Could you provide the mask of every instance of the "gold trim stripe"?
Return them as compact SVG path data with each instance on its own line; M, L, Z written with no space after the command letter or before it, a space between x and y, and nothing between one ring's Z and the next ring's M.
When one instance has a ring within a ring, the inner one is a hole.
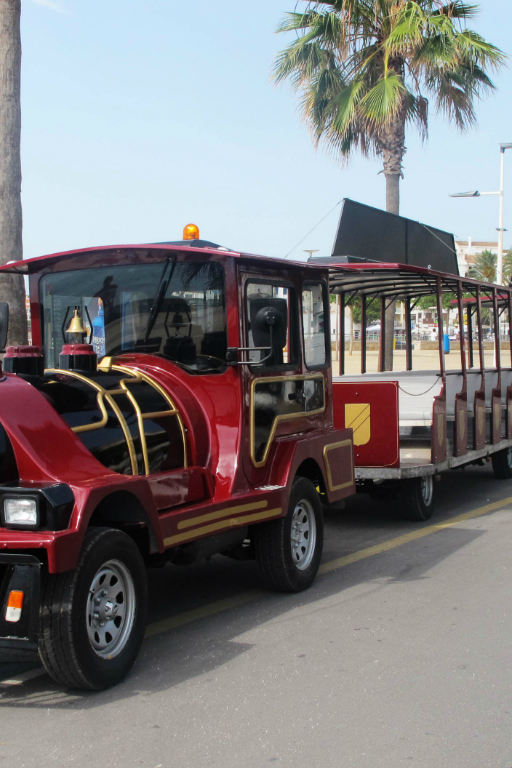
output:
M97 391L97 402L103 417L101 421L91 425L83 425L78 427L70 428L76 433L95 430L100 428L106 424L105 416L106 410L103 403L103 409L101 405L104 399L107 401L117 417L123 432L128 448L132 470L132 474L136 476L139 474L136 454L133 439L126 421L119 407L115 401L112 395L126 394L125 389L119 389L107 390L91 379L74 371L63 370L59 369L46 369L46 373L66 375L86 383Z
M184 468L188 466L187 448L184 424L179 411L170 397L164 389L150 377L140 371L109 363L108 369L125 374L129 377L120 380L118 389L107 390L95 381L84 375L76 372L62 369L47 369L45 373L66 375L86 383L97 392L97 404L103 418L98 422L70 428L76 434L100 429L106 426L108 419L108 415L105 405L105 400L114 412L121 426L128 448L133 475L138 476L139 472L137 459L132 435L120 408L115 401L113 395L123 395L128 398L134 410L136 416L144 464L144 474L149 475L149 459L143 421L147 419L168 416L175 416L178 421L183 444ZM154 388L170 406L169 410L146 413L142 413L140 406L133 394L129 389L129 384L135 384L145 382Z
M352 440L348 439L335 443L324 446L323 453L324 462L326 469L329 491L333 492L347 487L353 485L354 481L353 453L351 450L350 454L352 467L352 478L350 481L337 485L333 485L332 476L328 456L328 451L338 448L348 446L352 447Z
M250 399L250 456L252 464L257 468L263 467L267 460L275 435L279 422L294 419L300 419L319 414L325 411L325 378L322 373L310 375L300 375L269 377L261 377L253 380L251 384ZM295 381L318 380L322 379L323 391L323 407L321 408L309 411L301 411L289 414L278 414L274 419L266 445L262 459L257 461L255 455L255 416L254 393L256 385L260 383L272 383L286 381Z
M187 443L185 429L181 415L170 396L163 387L149 376L141 371L115 364L111 364L111 370L123 372L128 374L132 377L147 383L159 392L163 398L170 406L171 411L176 415L182 437L184 458L184 468L188 468ZM147 455L147 450L144 432L142 429L141 434L141 439ZM149 418L151 414L141 414L142 418ZM149 474L149 469L146 465L146 474Z
M278 517L282 514L282 508L277 508L249 515L232 518L227 518L221 521L199 528L194 529L187 532L178 534L164 539L164 546L169 547L193 538L206 536L224 528L241 526L243 525Z
M207 522L215 520L231 515L266 508L268 505L268 501L262 499L262 501L231 507L183 520L178 523L178 529L189 528Z
M160 411L152 412L145 412L141 414L143 419L148 419L161 418L165 416L177 416L179 412L175 409L173 410Z

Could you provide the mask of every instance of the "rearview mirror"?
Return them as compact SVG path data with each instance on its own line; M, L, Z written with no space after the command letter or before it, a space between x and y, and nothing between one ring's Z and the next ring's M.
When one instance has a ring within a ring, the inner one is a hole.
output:
M287 323L288 307L286 299L280 298L254 297L250 299L250 323L254 346L271 349L271 358L267 365L275 365L283 362L283 349L286 345L287 339Z
M0 351L5 353L5 349L7 341L8 330L9 324L9 304L6 302L0 302Z

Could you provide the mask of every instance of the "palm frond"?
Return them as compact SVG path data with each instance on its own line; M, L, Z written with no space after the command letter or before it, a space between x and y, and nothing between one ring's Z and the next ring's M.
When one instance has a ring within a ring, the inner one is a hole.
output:
M441 6L439 8L433 15L440 14L446 15L452 18L465 20L475 18L479 12L479 6L475 4L469 4L462 1L464 0L454 0L454 1Z
M294 88L297 88L303 80L312 77L317 70L327 64L329 57L328 52L316 41L312 42L305 37L300 39L283 51L277 56L274 68L273 75L274 80L278 83L284 79L292 77L294 84Z
M288 81L299 94L302 115L312 134L315 144L320 144L344 161L356 150L369 154L376 152L394 156L389 167L399 168L404 151L405 125L415 125L423 140L427 138L429 103L462 130L476 123L475 103L494 86L488 74L503 67L506 58L504 53L465 25L479 12L476 4L460 0L312 0L304 13L288 13L277 29L280 33L295 32L296 38L276 58L272 77L277 82Z
M295 13L287 13L284 18L279 24L276 29L276 32L286 32L299 30L307 28L310 26L310 13L306 13L302 14L293 12Z
M341 88L338 94L336 94L329 105L331 128L341 135L348 134L357 121L358 115L358 109L364 97L366 88L364 82L360 80L353 80Z
M362 100L361 106L370 125L378 126L386 123L403 109L406 92L402 78L395 74L388 74L378 80L376 84L368 91Z
M423 143L428 139L428 99L421 95L415 96L410 94L411 97L407 114L407 121L415 123Z
M470 30L465 30L457 35L455 43L455 49L462 62L474 62L479 65L485 67L489 67L494 70L498 69L505 63L507 56L500 49L484 40L479 34Z
M464 79L460 72L444 72L438 74L432 82L427 82L428 87L436 92L436 101L439 111L447 116L462 131L476 124L476 115L473 102L472 93L468 92L464 87Z

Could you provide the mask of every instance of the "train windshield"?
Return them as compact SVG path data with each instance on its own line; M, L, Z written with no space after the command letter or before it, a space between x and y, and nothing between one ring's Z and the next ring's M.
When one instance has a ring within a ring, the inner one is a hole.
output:
M223 267L215 262L178 262L170 258L164 263L99 267L48 274L40 280L40 300L43 311L43 337L46 367L57 368L63 343L78 341L65 332L77 306L87 331L86 342L92 343L99 358L130 352L144 352L163 356L196 373L220 372L225 369L227 340Z

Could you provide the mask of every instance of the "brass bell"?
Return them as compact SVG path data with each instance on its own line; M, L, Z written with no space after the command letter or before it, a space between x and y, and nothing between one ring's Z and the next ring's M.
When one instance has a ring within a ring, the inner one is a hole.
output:
M83 324L77 308L74 309L74 314L68 327L65 333L76 334L82 334L86 335L87 331Z

